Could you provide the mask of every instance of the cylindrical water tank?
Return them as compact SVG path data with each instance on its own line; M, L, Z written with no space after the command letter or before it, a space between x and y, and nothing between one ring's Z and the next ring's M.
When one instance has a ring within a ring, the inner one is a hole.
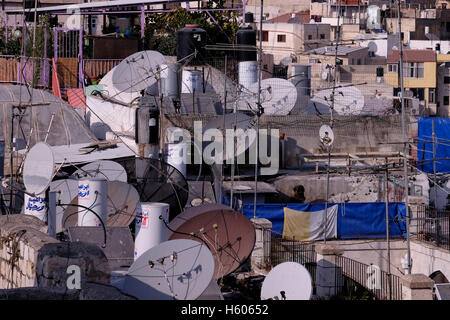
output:
M165 162L174 167L186 178L187 174L187 155L188 145L185 143L166 143Z
M258 62L256 61L247 61L243 62L239 62L238 66L239 84L240 85L245 88L250 88L252 84L256 83L258 80Z
M368 14L367 23L367 28L371 30L372 29L381 29L381 10L378 6L374 5L372 5L367 8L367 16Z
M34 216L45 222L46 222L47 206L45 198L45 193L43 194L37 195L34 197L27 194L25 194L24 199L24 214Z
M175 64L169 65L163 64L161 67L161 91L162 95L166 97L170 97L175 99L179 97L178 77L179 65Z
M308 104L310 99L311 79L311 66L295 64L291 66L290 82L296 87L297 91L297 99L296 104L294 108L291 112L291 114L298 114L302 112L306 108Z
M247 49L238 51L238 62L249 61L257 61L256 42L256 30L254 30L250 27L241 27L237 32L236 37L238 46L253 46L254 50Z
M80 207L78 211L78 226L102 226L102 222L106 228L107 214L107 181L100 179L91 179L89 180L80 180L78 183L78 204L86 208ZM85 208L91 209L89 211ZM99 218L100 217L102 221Z
M159 244L168 240L167 228L164 222L168 223L169 215L169 204L163 203L138 203L136 209L135 232L135 243L134 258L135 260L146 251ZM161 215L164 221L160 219Z
M186 59L186 61L182 61L183 64L190 66L197 65L201 65L205 63L205 59L207 56L205 47L206 45L206 36L207 34L205 30L198 27L198 25L187 25L178 31L177 54L177 62L193 54L197 51L196 55Z
M182 88L181 92L184 93L199 94L203 93L203 78L202 71L198 70L194 70L184 69L182 75Z

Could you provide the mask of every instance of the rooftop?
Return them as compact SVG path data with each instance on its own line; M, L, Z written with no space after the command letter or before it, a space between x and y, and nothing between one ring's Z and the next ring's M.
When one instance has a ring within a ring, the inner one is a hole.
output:
M306 54L311 54L330 55L335 55L336 51L336 47L334 46L324 46L326 47L322 47L311 50L306 52ZM350 53L362 50L366 50L367 48L366 47L346 46L339 46L338 49L338 55L341 56L346 55Z
M436 55L435 51L431 50L403 50L403 61L408 62L436 62ZM399 50L393 50L392 52L388 54L387 59L387 63L397 63L399 60Z
M305 24L309 23L310 21L310 13L309 9L304 11L299 11L295 13L288 13L280 15L269 20L267 20L267 22L276 23L285 23L292 22L291 20L293 15L295 14L295 18L298 19L296 23Z

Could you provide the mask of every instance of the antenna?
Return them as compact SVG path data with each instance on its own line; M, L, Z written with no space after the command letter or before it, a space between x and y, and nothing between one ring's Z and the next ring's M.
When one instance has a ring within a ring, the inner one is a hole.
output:
M310 300L312 293L312 279L310 274L306 268L300 264L293 262L286 262L278 265L269 272L262 285L261 292L261 300Z
M213 280L214 270L214 259L210 251L205 244L192 240L180 239L165 242L143 253L133 264L130 268L124 280L123 291L141 300L194 300L200 297L206 290Z
M53 153L50 147L46 143L40 142L31 148L26 157L23 170L23 179L25 187L28 193L35 195L42 194L48 187L53 177L55 166Z
M219 279L235 271L241 264L247 260L254 247L256 236L253 225L247 217L242 214L231 209L227 206L219 204L207 204L201 206L189 208L172 220L168 226L170 232L169 239L190 239L198 241L203 241L209 248L213 254L215 261L215 278Z

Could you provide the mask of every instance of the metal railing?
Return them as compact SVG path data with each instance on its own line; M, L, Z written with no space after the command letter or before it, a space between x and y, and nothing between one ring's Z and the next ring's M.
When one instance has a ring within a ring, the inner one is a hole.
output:
M84 62L84 70L85 76L90 78L93 79L98 78L98 77L107 73L120 63L123 60L119 59L84 59L83 64Z
M426 242L432 244L436 245L436 246L450 251L450 211L441 211L430 208L423 207L418 207L417 215L414 219L414 224L417 228L414 236L417 240Z
M336 284L338 295L342 296L351 297L354 295L357 290L366 291L368 299L387 300L402 300L402 289L400 277L394 275L390 275L373 265L368 265L343 256L336 256Z
M271 261L272 267L284 262L296 262L301 264L308 270L311 275L313 283L313 287L315 287L315 283L317 262L316 263L317 257L314 244L308 243L299 242L294 239L288 239L282 238L282 236L278 234L272 233L271 242Z
M32 84L39 87L50 87L51 67L50 59L35 57L25 57L5 55L0 55L0 83L27 84Z

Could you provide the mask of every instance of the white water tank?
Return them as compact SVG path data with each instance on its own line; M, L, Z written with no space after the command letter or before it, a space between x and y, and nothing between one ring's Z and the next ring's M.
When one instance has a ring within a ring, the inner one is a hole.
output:
M179 94L178 81L178 74L179 66L176 64L171 65L163 64L159 67L161 68L161 91L164 97L178 98Z
M91 209L88 210L79 206L78 212L78 226L96 226L94 227L102 226L103 221L105 227L106 227L107 215L107 181L100 179L92 179L88 180L80 180L78 183L78 205ZM100 221L99 216L102 221Z
M38 195L34 197L27 194L25 194L24 199L24 214L34 216L45 222L46 222L47 206L45 197L45 193Z
M244 62L239 62L238 66L239 78L239 83L243 88L248 89L250 88L252 84L256 83L258 80L258 62L256 61L242 61Z
M182 88L181 92L184 93L199 94L203 93L203 80L202 71L198 70L188 70L184 69L182 73L182 82L181 86Z
M174 167L186 178L187 174L187 158L188 144L184 143L166 143L165 158L165 162Z
M168 223L169 215L169 204L163 203L138 203L136 209L135 232L135 243L134 258L135 260L146 251L159 244L168 240L168 230L164 222ZM164 221L158 217L163 216Z

